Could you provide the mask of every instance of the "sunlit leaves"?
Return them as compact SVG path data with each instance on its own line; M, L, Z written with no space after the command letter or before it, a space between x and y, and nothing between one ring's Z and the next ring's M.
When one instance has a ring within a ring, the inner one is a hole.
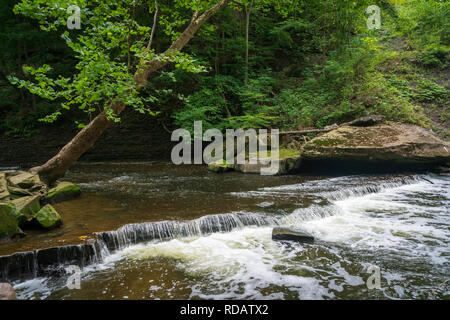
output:
M158 27L173 39L179 35L183 26L190 22L193 10L203 11L215 4L217 0L185 0L171 1L119 0L72 0L68 1L54 0L22 0L15 7L14 12L36 19L44 31L59 31L69 48L73 50L78 61L74 68L77 72L70 78L59 77L55 81L51 76L51 68L45 65L35 69L27 66L26 70L33 81L11 77L10 81L14 84L46 99L54 101L61 101L60 109L41 120L48 122L55 121L62 111L76 107L89 114L105 110L109 120L120 121L110 107L112 102L118 100L140 112L155 115L146 105L150 102L155 103L157 98L153 96L144 98L139 95L133 76L142 60L157 59L171 62L173 66L194 73L202 72L207 69L199 65L191 56L177 52L172 52L162 55L157 55L152 48L146 49L151 29L148 23L140 24L136 18L136 11L146 7L150 21L157 4L160 10ZM81 30L68 30L66 26L68 15L67 8L72 5L80 6L81 12Z

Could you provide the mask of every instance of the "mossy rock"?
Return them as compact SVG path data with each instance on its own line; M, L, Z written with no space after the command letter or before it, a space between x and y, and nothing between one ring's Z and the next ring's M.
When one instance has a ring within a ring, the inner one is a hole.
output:
M14 205L10 204L0 203L0 239L5 238L10 238L18 234L23 234L22 230L19 227L18 220L17 218L18 214L17 210Z
M29 196L27 197L22 197L18 199L12 201L12 203L17 209L17 218L20 226L31 220L34 215L40 210L40 201L39 196Z
M36 213L34 217L36 222L42 227L46 229L52 229L60 226L63 222L61 217L58 213L54 208L54 207L48 204L47 204L37 213Z
M233 165L229 164L226 160L221 160L217 161L208 165L208 170L217 173L222 173L230 171L234 170L233 169Z
M81 195L81 189L75 184L68 182L61 182L57 184L57 186L49 190L48 194L45 198L48 202L52 203L56 203L73 199Z
M24 172L20 171L18 174L8 178L8 179L13 186L19 187L25 189L32 188L35 184L40 182L39 176L31 174L32 173Z

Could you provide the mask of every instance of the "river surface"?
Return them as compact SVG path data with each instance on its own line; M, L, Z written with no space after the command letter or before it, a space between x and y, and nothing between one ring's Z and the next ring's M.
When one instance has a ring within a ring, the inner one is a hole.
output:
M168 164L154 163L150 164L126 164L79 165L68 174L67 179L79 184L83 191L81 198L55 206L66 222L63 227L44 236L31 232L28 237L15 243L0 246L0 254L82 242L79 236L89 236L93 232L114 230L126 224L162 221L187 225L191 231L187 236L174 235L171 239L132 244L123 243L119 250L104 254L103 262L85 267L81 275L81 289L69 290L66 285L67 276L40 278L14 284L19 298L26 299L429 299L450 299L450 237L450 179L449 175L413 174L327 176L299 176L268 177L235 173L220 175L209 173L201 166L173 166ZM272 228L279 225L302 229L314 235L317 242L310 244L271 241ZM212 232L202 232L196 226L200 223L210 223ZM242 216L253 218L254 225L244 225L239 222ZM378 269L380 277L379 288L375 288Z

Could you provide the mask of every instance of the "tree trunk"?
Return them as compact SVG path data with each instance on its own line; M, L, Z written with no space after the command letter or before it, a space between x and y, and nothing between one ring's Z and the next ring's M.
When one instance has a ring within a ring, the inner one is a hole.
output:
M106 110L98 115L84 128L67 144L59 151L59 153L42 166L30 169L32 173L38 173L42 181L50 185L58 179L64 176L66 172L86 151L90 149L107 128L111 125L112 121L107 118ZM111 107L118 116L125 108L125 105L120 102L114 102Z
M113 122L107 118L106 110L98 115L84 128L67 144L59 151L59 153L42 166L32 168L30 171L38 174L43 181L49 185L53 184L56 180L64 176L66 172L86 151L90 149L103 133ZM199 16L199 12L194 12L191 22L178 39L174 41L167 51L162 54L168 56L173 52L182 50L184 46L188 43L202 25L211 17L216 13L227 6L231 0L220 0L217 4L212 7ZM141 63L134 77L138 89L142 89L146 84L150 74L167 65L168 60L164 59L154 59L147 62ZM119 115L125 108L125 104L120 101L114 101L110 107L114 112L115 115Z
M247 87L248 83L249 75L249 36L250 18L253 2L253 1L247 5L245 8L246 18L246 23L245 44L245 70L244 83Z

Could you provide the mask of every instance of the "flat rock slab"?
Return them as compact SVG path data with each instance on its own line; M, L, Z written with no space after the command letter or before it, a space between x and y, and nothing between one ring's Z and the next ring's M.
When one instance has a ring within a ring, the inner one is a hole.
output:
M325 161L329 163L333 161L345 161L349 163L381 163L414 164L443 164L450 161L450 143L441 140L428 131L420 127L411 125L399 124L381 124L368 127L358 127L344 126L312 140L304 146L302 156L305 160L312 161Z
M315 241L315 240L314 236L304 231L295 229L287 228L282 228L278 227L273 229L272 236L272 240L285 241L305 242L310 243Z
M9 181L14 185L23 188L28 188L32 187L35 183L35 179L39 179L35 177L36 176L27 172L19 172L18 174L9 178Z

